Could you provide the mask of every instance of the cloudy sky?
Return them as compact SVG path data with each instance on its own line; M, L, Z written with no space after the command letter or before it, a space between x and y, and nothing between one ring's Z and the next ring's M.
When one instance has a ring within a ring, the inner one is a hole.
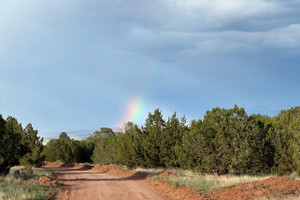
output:
M9 0L0 0L0 113L5 117L12 115L25 125L31 122L41 135L47 137L55 137L59 132L66 131L78 134L91 132L103 126L115 128L127 120L132 120L141 125L148 112L160 107L166 118L176 110L179 116L186 115L188 120L203 118L206 111L216 106L230 108L235 104L245 108L248 113L261 113L273 116L280 110L299 105L300 99L300 0L294 0L122 0Z

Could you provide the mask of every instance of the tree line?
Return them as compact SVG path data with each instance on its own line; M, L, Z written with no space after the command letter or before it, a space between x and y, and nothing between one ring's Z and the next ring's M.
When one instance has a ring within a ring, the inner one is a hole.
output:
M103 127L93 133L86 139L81 141L72 139L65 132L61 133L58 139L52 139L38 151L31 150L31 152L39 152L37 157L51 161L59 160L66 163L79 162L92 162L96 164L107 164L111 163L125 165L130 168L140 167L149 168L178 168L195 170L202 173L233 174L254 174L269 173L282 175L294 172L300 173L300 107L295 107L287 110L283 110L275 117L257 114L248 115L243 108L236 106L229 109L216 107L206 113L203 120L194 120L188 124L185 117L177 117L176 112L165 121L160 110L156 109L153 113L149 113L145 123L140 127L130 121L126 123L123 130L114 132L111 128ZM0 163L4 161L10 165L27 159L36 154L19 155L13 159L2 156L2 144L1 145ZM17 132L28 135L29 130L19 128L9 132L9 119L4 120L4 125L4 133L13 135ZM8 149L21 149L21 145L14 144L3 149L7 152L12 152ZM2 143L2 128L0 142ZM8 145L11 142L3 142Z
M24 129L20 123L14 118L10 116L5 120L0 114L0 173L7 173L10 167L21 164L26 166L26 165L39 167L43 164L44 157L42 153L43 149L43 139L38 136L38 131L33 128L32 124L28 124Z
M270 173L283 175L293 172L300 172L300 142L299 138L300 132L300 107L297 107L281 111L277 116L273 117L257 114L248 115L242 107L234 106L232 109L226 109L217 107L207 112L202 120L195 120L188 124L184 116L180 118L175 113L165 121L159 108L152 113L149 113L144 125L141 128L131 122L126 123L123 131L115 132L109 128L102 128L91 135L85 140L80 142L85 144L85 155L91 155L90 160L97 164L108 164L112 163L125 165L131 168L139 167L152 168L158 167L167 168L179 168L196 170L205 173L211 173L224 174L228 173L237 174L251 174ZM58 144L60 139L50 141L46 146L45 150L49 148L49 154L46 154L46 158L50 159L54 151L50 150L55 143ZM76 148L74 147L72 152L72 143L68 137L70 155L74 154ZM67 161L69 156L65 157L66 153L61 153L61 160ZM78 154L70 158L78 158ZM53 161L59 157L52 158Z

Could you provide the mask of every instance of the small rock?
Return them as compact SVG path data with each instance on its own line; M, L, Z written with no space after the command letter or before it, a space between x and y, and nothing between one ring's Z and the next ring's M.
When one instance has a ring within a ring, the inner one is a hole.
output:
M39 179L40 184L43 185L48 186L52 185L53 186L57 186L58 182L57 180L52 180L49 178L45 176L41 176Z

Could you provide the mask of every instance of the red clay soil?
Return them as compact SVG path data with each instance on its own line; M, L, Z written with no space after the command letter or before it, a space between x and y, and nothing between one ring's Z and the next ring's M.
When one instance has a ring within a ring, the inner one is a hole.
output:
M75 200L96 199L133 199L166 199L205 200L245 200L268 199L284 199L288 197L300 196L300 181L296 180L292 180L285 177L274 177L259 181L241 184L234 186L222 188L205 193L200 193L199 191L182 186L176 188L166 181L160 181L147 178L147 174L120 170L116 165L106 165L91 167L87 165L79 165L52 167L52 164L46 163L50 170L56 171L56 174L60 183L64 183L66 186L61 189L57 197L58 200L75 199ZM165 176L176 176L176 174L172 174L167 172L163 172L159 174Z
M206 193L201 194L199 191L182 186L176 188L166 181L153 180L149 178L147 178L146 182L151 185L157 190L162 192L170 198L174 199L197 200L195 199L204 200L242 200L265 199L278 199L278 200L294 196L300 196L300 180L295 180L289 179L285 177L273 177L260 181L256 181L223 188ZM135 174L138 178L138 174L131 171L123 171L114 165L100 166L99 168L106 169L106 172L120 177L135 176ZM177 174L166 171L162 171L159 175L166 176L177 176ZM146 176L142 176L143 179Z
M292 180L285 177L273 177L260 181L256 181L248 183L240 184L231 187L227 187L212 191L208 193L209 199L215 200L219 199L226 200L233 200L231 199L240 200L266 199L278 199L278 200L300 195L300 180Z
M126 177L131 176L135 174L136 173L132 171L128 171L120 170L117 166L113 165L103 165L101 166L97 165L91 169L93 170L91 171L105 172L110 174L113 175L120 177Z
M163 171L157 175L164 176L173 176L177 177L179 175L176 173L170 172L166 170L164 171Z
M41 176L40 178L39 176L39 181L41 185L48 186L57 186L58 185L58 181L56 180L52 180L49 178L45 176Z
M196 190L195 189L191 189L184 186L180 186L177 188L176 188L168 182L167 181L155 180L150 179L152 178L147 178L146 180L148 184L152 185L154 187L158 190L161 191L169 196L170 198L178 200L180 199L189 200L208 200L208 198L207 198Z
M155 200L163 200L165 199L170 200L173 198L170 198L161 192L156 190L152 187L146 183L144 179L139 179L139 176L135 176L134 177L135 173L120 170L114 166L106 167L107 166L100 167L96 167L92 169L86 169L86 165L75 165L72 167L68 167L64 166L58 167L46 167L54 172L60 184L63 184L63 187L60 187L56 199L61 200L117 200L121 199L128 200L138 200L142 199ZM121 176L116 176L109 173L118 174Z

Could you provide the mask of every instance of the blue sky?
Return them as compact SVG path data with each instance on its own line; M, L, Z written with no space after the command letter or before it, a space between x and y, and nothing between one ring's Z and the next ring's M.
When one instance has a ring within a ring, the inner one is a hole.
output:
M202 118L206 111L216 106L229 108L236 104L246 109L248 113L258 112L274 116L280 110L299 105L300 99L300 13L300 1L296 0L154 0L150 1L138 0L111 0L107 1L99 0L45 0L41 1L35 0L0 0L0 113L5 117L11 115L17 118L24 125L31 122L43 137L55 137L62 131L73 133L75 137L92 132L103 126L115 128L126 113L131 99L137 97L143 101L145 107L143 116L157 108L161 109L166 118L176 111L181 116L185 114L188 120Z

